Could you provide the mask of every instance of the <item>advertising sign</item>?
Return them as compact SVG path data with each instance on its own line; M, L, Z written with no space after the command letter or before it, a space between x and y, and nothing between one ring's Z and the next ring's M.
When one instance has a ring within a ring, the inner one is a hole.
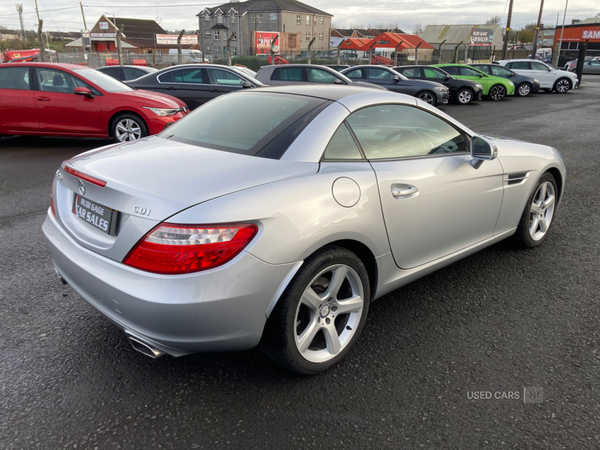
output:
M278 53L279 51L279 32L263 32L257 31L255 37L255 43L256 55L269 55L271 48L271 43L273 40L273 52Z
M471 37L470 46L491 46L493 38L493 30L489 29L475 29L475 28L471 30Z
M91 33L91 37L94 38L114 38L116 37L116 33Z
M177 45L178 35L172 35L156 34L156 44L167 45ZM183 35L181 41L181 45L194 45L198 44L198 35Z
M102 29L107 29L105 30L109 29L108 24L108 22L99 22L99 28Z

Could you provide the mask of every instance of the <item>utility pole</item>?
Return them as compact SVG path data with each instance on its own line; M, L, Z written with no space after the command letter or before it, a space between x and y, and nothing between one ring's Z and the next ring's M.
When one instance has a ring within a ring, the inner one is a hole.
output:
M227 47L228 65L231 66L232 64L231 45L231 41L236 38L236 33L235 31L228 37L227 42Z
M24 25L22 14L23 12L23 8L22 4L16 4L16 9L18 12L20 22L21 32L21 40L24 41L26 40L26 37Z
M116 27L116 31L117 31L116 35L117 47L118 57L120 67L121 66L123 66L123 62L122 49L121 44L122 32L124 28L124 24L120 27Z
M544 0L541 0L541 4L538 18L537 25L535 30L533 43L532 52L532 59L535 59L535 56L537 47L537 43L538 35L540 27L543 10Z
M36 12L38 20L39 25L38 28L38 36L40 47L40 60L41 62L45 62L45 46L44 44L42 31L43 23L39 16L39 12L37 2L37 0L35 0Z
M183 59L182 54L181 43L182 37L185 31L185 29L182 29L177 39L177 48L178 60L178 64L183 64Z
M83 20L84 25L84 29L87 30L87 28L84 12L81 0L80 2L80 6Z
M562 26L560 39L559 42L558 49L555 49L554 54L555 52L556 56L553 55L553 56L554 63L557 67L559 63L560 54L562 46L562 42L563 38L566 16L568 4L568 0L566 0ZM556 32L558 31L557 29Z
M312 64L311 59L312 47L316 39L314 35L308 45L308 64Z
M502 59L506 59L507 47L510 34L510 27L512 15L513 4L513 0L510 0L509 4L507 20L506 29L505 40L504 38L502 53Z

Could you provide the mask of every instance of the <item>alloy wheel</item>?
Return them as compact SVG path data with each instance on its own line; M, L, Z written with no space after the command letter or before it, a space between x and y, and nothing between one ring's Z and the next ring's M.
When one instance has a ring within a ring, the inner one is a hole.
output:
M551 224L554 215L556 200L555 189L553 184L549 181L544 181L538 188L535 194L530 208L529 221L529 234L534 241L538 241L545 236Z
M555 88L558 93L566 93L569 89L570 91L570 84L568 80L566 80L562 79L564 80L559 80L556 84L556 88Z
M434 96L430 93L426 92L419 94L418 98L422 100L431 105L435 105L435 100Z
M363 285L357 272L351 267L345 264L336 264L322 270L310 283L303 293L295 313L295 322L294 339L297 349L303 358L312 363L323 363L332 360L350 343L359 326L364 307L364 294Z
M464 104L469 104L472 100L473 96L470 90L466 89L459 91L457 98L459 103Z
M495 85L490 89L489 94L490 98L491 98L496 101L498 101L502 99L505 95L506 94L506 90L503 86L499 85Z
M531 92L531 87L529 84L525 83L519 85L518 92L519 96L525 97L529 95Z
M121 142L130 141L136 140L140 138L142 134L142 130L139 124L134 120L129 118L125 118L118 121L115 127L115 133L117 140Z

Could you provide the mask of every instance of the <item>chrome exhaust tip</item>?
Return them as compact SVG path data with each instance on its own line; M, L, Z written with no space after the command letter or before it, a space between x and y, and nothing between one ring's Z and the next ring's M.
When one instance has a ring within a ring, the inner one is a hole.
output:
M128 338L133 348L137 351L153 359L157 359L165 354L164 352L155 348L135 337L128 335Z

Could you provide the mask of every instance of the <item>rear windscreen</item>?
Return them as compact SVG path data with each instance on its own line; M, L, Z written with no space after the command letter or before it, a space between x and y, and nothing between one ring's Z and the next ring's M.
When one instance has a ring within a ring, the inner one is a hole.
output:
M163 138L214 149L250 155L255 155L272 140L301 118L328 101L317 98L294 95L265 92L241 92L221 96L197 109L192 113L163 131L159 136Z

